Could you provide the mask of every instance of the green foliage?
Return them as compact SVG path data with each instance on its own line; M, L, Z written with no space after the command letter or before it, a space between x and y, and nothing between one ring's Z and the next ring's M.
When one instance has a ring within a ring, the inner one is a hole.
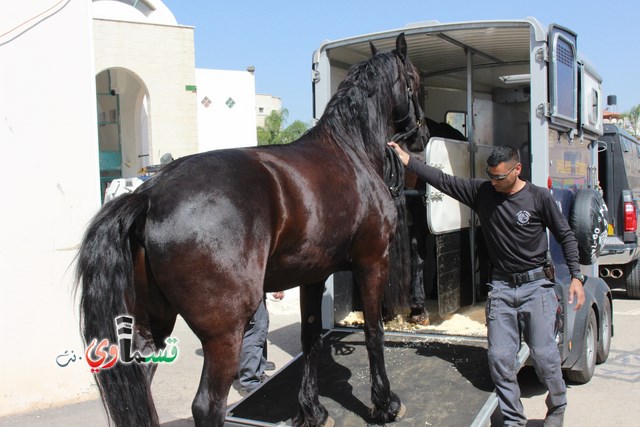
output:
M257 128L258 146L271 145L287 144L297 139L308 130L309 126L303 122L299 120L294 121L291 125L284 127L288 114L288 110L284 109L280 111L273 111L270 115L266 117L264 126Z
M635 105L637 106L632 107L629 112L623 114L623 116L629 124L629 128L628 129L634 136L639 137L640 135L640 105Z

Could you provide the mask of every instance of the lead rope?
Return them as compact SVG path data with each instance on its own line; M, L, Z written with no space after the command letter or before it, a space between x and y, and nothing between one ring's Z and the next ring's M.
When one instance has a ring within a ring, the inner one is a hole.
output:
M383 174L384 181L393 197L401 196L404 185L404 167L400 158L393 148L386 146L384 159Z

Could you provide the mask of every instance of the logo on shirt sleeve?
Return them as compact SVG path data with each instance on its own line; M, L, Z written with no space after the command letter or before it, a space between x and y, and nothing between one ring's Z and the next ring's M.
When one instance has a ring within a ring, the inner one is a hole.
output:
M521 211L516 214L517 224L523 226L527 225L529 222L531 214L527 211Z

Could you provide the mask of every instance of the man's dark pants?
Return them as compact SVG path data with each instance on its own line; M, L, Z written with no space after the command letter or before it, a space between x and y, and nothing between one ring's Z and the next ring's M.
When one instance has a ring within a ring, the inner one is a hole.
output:
M495 385L505 426L526 426L526 419L520 399L520 389L517 381L516 356L520 346L520 337L521 333L530 350L531 357L538 377L550 392L545 401L549 412L563 411L566 406L566 386L562 376L560 355L555 339L555 331L556 315L559 305L552 283L544 279L526 283L516 286L505 281L493 279L489 293L486 308L489 347L488 354L491 375Z
M269 326L269 316L263 299L251 320L249 326L244 335L240 356L238 372L239 385L246 391L250 391L257 387L261 382L266 367L267 355L266 343Z

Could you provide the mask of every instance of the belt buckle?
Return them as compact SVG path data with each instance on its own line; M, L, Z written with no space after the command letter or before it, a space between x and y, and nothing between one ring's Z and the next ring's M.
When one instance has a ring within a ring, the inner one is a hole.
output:
M526 273L514 273L513 276L513 283L516 285L520 285L526 281Z

